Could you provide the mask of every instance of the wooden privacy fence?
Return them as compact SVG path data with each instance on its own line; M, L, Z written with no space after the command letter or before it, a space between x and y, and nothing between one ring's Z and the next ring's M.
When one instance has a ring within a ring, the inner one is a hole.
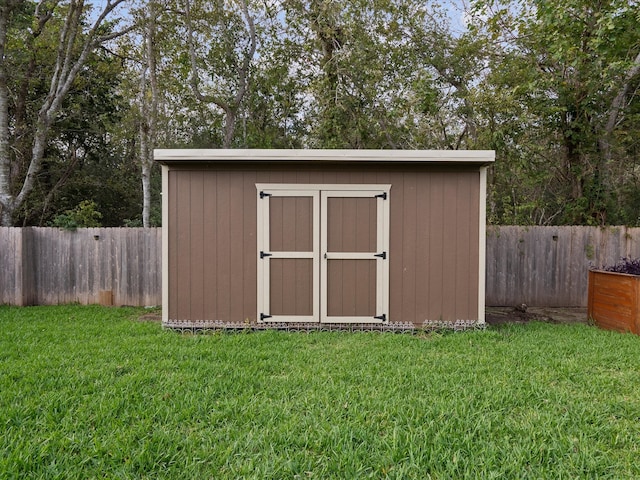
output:
M161 305L161 228L91 228L74 231L36 227L18 228L0 227L0 304L25 305L73 303L108 303L112 300L114 305ZM616 263L622 257L640 257L640 228L612 227L535 227L489 226L487 232L486 304L490 306L509 306L524 303L531 306L586 306L588 267Z
M78 302L82 304L101 303L120 305L161 305L161 230L137 228L85 228L74 231L36 227L18 228L0 227L0 304L27 305L46 305Z
M640 228L614 227L589 227L575 226L541 227L489 226L487 232L486 304L493 306L509 306L524 303L530 306L587 306L588 270L590 266L599 267L616 263L623 257L640 257Z

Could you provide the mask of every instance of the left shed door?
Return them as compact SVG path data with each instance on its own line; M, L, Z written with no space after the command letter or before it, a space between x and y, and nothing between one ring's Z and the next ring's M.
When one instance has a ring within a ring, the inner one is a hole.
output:
M258 309L259 321L272 322L319 322L319 267L320 263L319 226L320 193L318 191L272 190L258 190L258 260Z

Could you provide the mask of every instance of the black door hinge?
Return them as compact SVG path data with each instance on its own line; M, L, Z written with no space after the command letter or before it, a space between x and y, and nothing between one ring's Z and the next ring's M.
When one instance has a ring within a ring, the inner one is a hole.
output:
M374 316L374 319L382 320L383 322L386 321L386 314L382 314L381 316Z
M386 252L383 252L379 254L374 254L374 257L378 257L384 259L386 259Z
M260 251L260 258L262 259L266 257L272 256L272 254L271 253L267 253L262 251Z
M387 200L387 193L385 192L381 193L383 194L378 194L373 197L376 198L382 198L383 200Z
M270 193L265 193L264 191L260 191L260 198L263 199L266 197L269 197L273 195Z
M270 315L266 315L268 314L261 313L260 316L260 320L263 321L266 319L271 318L273 317Z

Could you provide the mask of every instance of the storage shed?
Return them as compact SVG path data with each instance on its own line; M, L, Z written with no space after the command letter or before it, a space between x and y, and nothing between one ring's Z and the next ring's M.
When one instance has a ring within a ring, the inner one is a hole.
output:
M494 151L273 150L185 150L155 150L155 160L162 164L163 216L163 324L168 327L216 328L250 326L257 328L410 328L446 324L472 326L484 324L486 166L494 161Z

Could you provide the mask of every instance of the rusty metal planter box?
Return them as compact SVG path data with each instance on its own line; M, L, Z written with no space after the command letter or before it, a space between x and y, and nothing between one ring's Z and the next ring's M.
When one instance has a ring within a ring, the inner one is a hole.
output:
M594 321L599 328L640 334L640 276L597 270L589 270L588 317Z

